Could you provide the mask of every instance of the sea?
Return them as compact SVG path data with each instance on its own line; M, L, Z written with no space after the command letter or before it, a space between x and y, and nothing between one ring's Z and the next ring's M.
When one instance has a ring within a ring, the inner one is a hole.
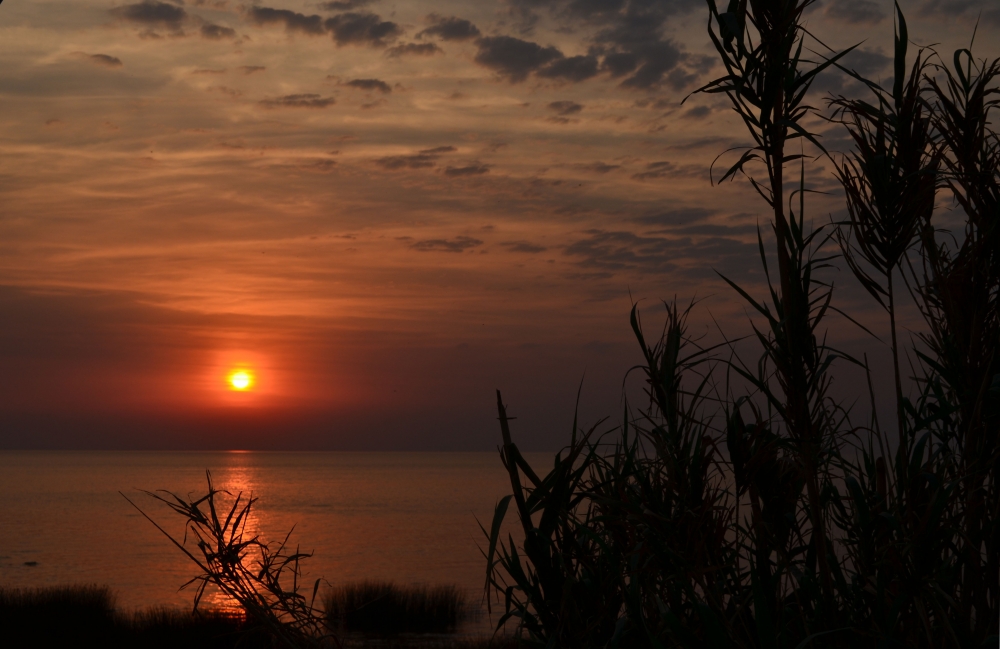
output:
M145 491L194 499L207 493L207 473L217 489L256 498L247 531L271 542L288 538L288 546L313 555L301 561L303 593L310 594L318 578L322 589L362 580L387 580L403 585L455 585L464 591L475 608L482 606L487 565L482 553L487 541L479 523L489 530L496 502L511 491L508 477L497 453L287 452L104 452L4 451L0 453L0 587L41 587L74 584L100 584L112 588L120 609L135 610L151 607L191 608L195 590L180 588L200 571L143 513L177 540L185 540L185 520ZM204 603L224 607L230 605L218 592L208 592ZM552 456L531 454L526 457L535 467L550 465ZM489 628L489 616L480 615L471 623L477 629ZM514 531L516 522L510 515L504 529ZM188 534L188 547L196 552Z

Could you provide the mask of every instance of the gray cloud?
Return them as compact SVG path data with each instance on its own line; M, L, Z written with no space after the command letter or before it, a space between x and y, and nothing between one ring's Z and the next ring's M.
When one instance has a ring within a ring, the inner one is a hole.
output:
M708 106L700 105L702 106L696 106L688 110L680 116L683 118L699 120L708 117L712 111Z
M640 235L627 231L611 231L594 229L584 232L585 236L566 247L563 254L577 259L577 263L584 268L610 272L629 271L660 273L679 270L687 276L704 278L715 277L716 270L730 276L740 275L742 279L759 274L756 266L748 265L748 260L755 259L756 245L751 235L747 243L731 236L748 233L753 227L741 226L737 228L712 228L708 236L699 236L693 232L704 228L691 227L692 233L680 231L664 236Z
M465 166L456 167L450 166L446 167L445 171L445 175L454 177L484 175L490 171L491 165L487 165L476 162L476 163Z
M566 63L554 64L550 76L578 82L603 70L614 78L622 78L623 87L644 90L666 84L676 88L690 83L690 74L672 74L681 63L694 64L694 58L684 54L676 44L665 36L670 18L704 8L703 0L506 0L511 12L528 29L537 19L538 12L544 11L556 17L563 23L577 23L598 28L594 45L588 55L570 64L571 56ZM599 57L600 65L596 66Z
M257 72L263 71L267 70L265 66L252 65L247 65L236 68L247 75L253 74Z
M831 18L852 24L876 24L880 22L886 17L886 13L880 5L872 0L835 0L827 5L824 13Z
M376 0L329 0L331 1L321 2L319 6L323 9L329 11L347 11L371 4Z
M646 171L634 174L631 178L638 180L643 180L660 178L666 176L671 175L676 168L673 162L666 161L659 161L646 164Z
M674 209L633 218L632 221L643 225L661 227L686 225L707 218L716 212L703 208L695 207Z
M350 44L365 44L377 47L382 47L394 40L404 32L396 23L389 21L383 21L377 14L367 13L347 12L327 19L324 24L338 46Z
M676 269L676 264L671 260L681 248L680 241L661 237L643 237L627 231L608 231L594 229L584 232L588 236L569 245L564 251L566 255L580 258L579 264L585 267L612 270L637 269L662 272Z
M317 94L291 94L274 99L262 100L259 104L266 108L302 108L319 109L334 105L336 103L334 98L330 97L322 97Z
M513 241L502 242L500 245L505 247L513 252L526 253L530 254L539 253L547 250L548 248L544 246L534 244L523 240Z
M443 154L455 152L457 148L448 145L419 150L416 154L391 156L382 157L375 160L376 164L388 170L413 169L431 168L436 166L436 162Z
M417 241L409 245L409 247L423 252L436 251L443 252L460 253L471 248L477 247L482 245L484 241L466 236L458 236L450 240L442 239L432 239Z
M393 47L386 50L386 55L393 58L405 56L429 56L443 52L435 43L405 43Z
M210 24L203 24L200 30L202 37L212 40L219 40L236 37L236 32L234 29L227 27L209 23Z
M474 24L467 20L455 17L443 17L437 14L429 14L426 20L433 24L416 35L418 39L425 35L434 36L446 41L456 41L469 40L480 36L481 32Z
M547 106L548 109L555 111L558 115L563 116L573 115L582 111L584 107L583 105L572 101L563 100L551 102Z
M174 33L181 33L184 22L188 19L188 15L184 9L175 5L153 0L145 0L144 2L120 6L109 10L111 14L123 20L148 27L156 27L168 30Z
M537 75L541 77L557 79L573 82L579 82L598 75L598 58L592 55L577 55L579 56L566 57L557 59L537 71Z
M478 51L474 60L481 65L493 70L514 83L524 81L529 75L552 61L564 58L563 54L555 47L543 47L535 43L508 36L482 37L477 41Z
M857 48L845 56L840 63L846 68L851 69L866 77L876 76L880 72L888 69L892 61L891 57L879 50L875 50L862 48Z
M438 155L420 153L411 155L388 156L376 159L375 164L389 170L429 168L435 166Z
M392 89L387 83L378 79L354 79L344 84L344 85L355 88L371 92L372 91L377 91L386 94L391 93Z
M89 54L82 52L75 52L73 55L79 58L87 61L93 64L104 67L114 68L123 67L123 62L118 58L110 55L102 54Z
M419 151L420 154L425 155L439 155L445 153L449 153L457 151L457 150L454 146L446 145L444 146L440 146Z
M605 174L620 168L620 165L610 165L599 161L594 163L584 164L580 164L574 165L574 167L588 171L601 174Z
M251 21L258 25L283 25L288 32L298 32L311 35L322 35L326 32L321 15L307 15L284 9L277 9L266 7L249 7L248 16Z
M918 10L922 16L942 18L952 20L967 13L972 18L979 16L981 11L980 20L984 23L1000 27L1000 7L990 0L925 0Z

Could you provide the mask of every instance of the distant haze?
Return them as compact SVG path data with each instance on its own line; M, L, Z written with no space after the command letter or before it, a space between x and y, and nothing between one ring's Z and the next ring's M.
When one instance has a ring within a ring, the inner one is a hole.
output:
M632 299L642 299L644 319L655 330L659 298L704 298L691 323L694 332L746 334L744 306L715 274L720 271L762 295L755 228L767 226L765 206L743 179L712 188L709 168L718 154L747 142L722 97L687 94L720 73L705 31L707 8L701 0L618 1L516 0L493 2L354 0L243 3L229 1L8 0L0 8L0 448L485 450L498 443L494 390L501 387L526 449L557 449L569 436L577 389L582 379L581 424L622 416L622 380L640 358L627 321ZM827 0L810 11L808 26L824 42L839 49L864 41L847 64L875 79L891 78L892 4L886 0ZM915 43L936 43L943 54L966 45L982 9L977 54L993 57L1000 15L988 1L903 2ZM843 213L828 161L817 160L809 172L809 213L820 224ZM832 274L845 303L874 312L847 272ZM826 92L859 92L858 85L833 72L816 84L816 107ZM225 376L236 366L254 371L254 389L230 391ZM817 123L831 151L848 149L841 130ZM852 346L864 336L846 326L833 334Z

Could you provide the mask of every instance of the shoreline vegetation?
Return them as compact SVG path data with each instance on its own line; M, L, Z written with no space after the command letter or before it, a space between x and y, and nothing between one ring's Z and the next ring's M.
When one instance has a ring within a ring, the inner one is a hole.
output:
M40 649L84 646L102 649L266 649L281 645L267 628L236 612L200 608L196 611L156 607L130 612L119 609L113 592L106 586L77 585L64 587L0 589L0 645L29 649ZM330 645L361 649L506 649L513 646L508 639L456 635L457 625L468 606L456 587L406 587L386 582L361 582L332 589L326 597L328 617L340 640Z
M715 346L687 334L686 321L698 303L666 302L663 334L648 339L635 304L630 322L645 359L636 370L645 379L646 397L638 407L626 403L617 427L583 429L574 420L572 440L547 473L536 472L518 451L499 389L497 405L512 494L499 502L488 532L488 590L527 647L757 649L885 648L987 649L1000 643L1000 140L991 120L1000 112L1000 60L977 60L969 48L944 56L927 47L908 57L907 21L896 4L893 79L886 88L847 68L849 59L811 39L802 15L816 0L731 0L726 6L709 0L709 32L725 74L695 91L720 95L741 118L752 145L722 154L734 158L719 181L745 176L771 212L771 228L757 230L762 281L752 288L722 277L747 305L751 324L743 338L724 334ZM826 337L835 316L892 350L892 407L881 411L868 360L836 349ZM884 315L887 341L881 341L837 306L832 269L846 266ZM805 214L814 163L832 164L846 199L845 220L814 226ZM862 97L830 96L825 111L807 104L811 82L840 68ZM857 399L871 408L862 418L833 396L831 384L845 372L856 372ZM904 303L922 323L904 338L897 318ZM833 155L819 141L823 135L845 136L851 151ZM499 535L509 509L522 530L523 543Z

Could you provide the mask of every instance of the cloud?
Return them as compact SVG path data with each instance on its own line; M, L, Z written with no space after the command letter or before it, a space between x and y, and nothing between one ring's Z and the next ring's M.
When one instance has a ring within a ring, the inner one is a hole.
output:
M634 174L631 178L638 180L654 179L664 177L672 174L676 167L671 161L659 161L647 164L646 171Z
M349 12L330 17L323 23L338 46L350 44L365 44L376 47L383 47L401 35L403 31L396 23L388 21L382 21L379 15L368 13Z
M537 75L541 77L557 79L573 82L579 82L598 75L598 58L591 55L579 55L557 59L537 71Z
M672 260L681 249L677 240L660 237L644 237L625 231L608 231L594 229L584 232L588 236L567 246L564 252L566 255L581 258L579 264L585 267L612 270L637 269L663 272L675 269L676 265Z
M845 56L840 62L845 68L851 69L866 77L876 76L879 72L888 69L893 60L880 50L857 48Z
M191 74L200 75L218 75L227 73L224 67L223 69L197 69L192 71Z
M696 106L688 110L681 115L681 118L699 120L708 117L712 111L708 106L700 105L702 106Z
M209 23L202 25L200 30L202 37L212 40L221 40L236 37L236 31L231 28Z
M471 248L481 246L484 242L481 240L466 236L458 236L451 240L441 239L432 239L417 241L409 245L409 247L422 252L435 251L443 252L460 253Z
M397 170L407 168L412 169L429 168L435 166L438 156L430 154L420 153L418 154L410 155L388 156L376 159L374 163L388 170Z
M335 99L331 97L322 97L317 94L291 94L273 99L263 100L259 102L261 106L271 109L276 108L300 108L321 109L336 104Z
M445 170L445 175L453 177L470 176L482 175L487 173L490 171L491 165L487 165L476 162L476 163L465 166L457 167L448 166Z
M535 43L508 36L481 37L477 41L478 51L474 60L481 65L495 71L513 83L524 81L531 74L552 61L564 58L563 54L555 47L543 47Z
M740 273L743 279L757 271L747 268L747 261L755 255L756 243L751 235L746 242L728 235L746 234L747 227L741 226L737 228L714 228L705 237L681 231L664 236L640 235L628 231L586 230L583 237L564 248L564 255L576 258L579 265L584 268L612 272L628 270L651 273L661 273L679 270L686 275L705 278L714 276L716 268L730 276Z
M347 11L371 4L374 0L330 0L319 4L320 8L329 11Z
M538 19L538 12L545 11L558 19L571 32L578 25L596 28L593 45L586 56L570 57L552 62L550 69L537 71L539 76L578 82L604 72L615 78L621 78L622 87L645 90L667 85L676 88L689 84L692 76L687 73L672 74L681 65L688 67L702 65L700 58L685 54L667 35L670 18L704 8L703 0L506 0L511 14L522 25L522 33L527 33Z
M457 41L470 40L479 36L481 32L474 24L467 20L455 17L444 17L433 13L427 16L427 21L431 23L431 26L418 33L416 38L420 38L425 35L437 37L445 41Z
M289 10L264 7L250 7L248 11L248 18L258 26L279 24L284 26L287 32L298 32L310 35L323 35L326 31L322 17L318 15L306 15Z
M372 91L377 91L386 94L391 93L392 89L387 83L378 79L354 79L343 85L371 92Z
M243 66L239 66L237 69L247 75L253 74L257 72L263 71L267 70L265 66L253 65L247 65Z
M716 213L708 209L696 207L690 208L679 208L637 217L630 220L643 225L659 227L679 226L686 225L702 220Z
M957 17L968 12L974 17L979 16L983 23L1000 26L1000 8L996 7L994 2L986 2L982 0L925 0L919 9L919 14L928 17L935 17L953 20Z
M421 150L414 154L406 155L388 156L376 159L374 163L388 170L431 168L435 166L437 161L442 154L458 151L455 147L448 145Z
M548 109L555 111L558 115L563 116L573 115L582 111L584 106L576 102L565 100L551 102L547 106Z
M89 54L82 52L74 52L73 56L89 62L95 65L112 68L122 67L123 63L119 58L105 54Z
M662 41L636 47L629 54L633 56L636 66L634 70L621 84L624 88L645 89L655 88L665 81L671 81L664 78L667 73L674 71L681 59L681 53L678 47L669 41ZM680 83L670 83L676 87Z
M520 240L518 241L512 241L502 242L500 245L505 247L514 252L534 254L535 253L539 253L547 250L547 247L534 244L527 241Z
M825 10L825 16L851 24L876 24L882 21L886 16L885 10L872 0L837 0L828 4Z
M621 165L610 165L599 161L588 164L583 164L573 165L577 168L601 174L605 174L616 169L619 169Z
M386 52L387 56L395 58L405 56L429 56L443 52L440 47L433 43L405 43L389 48Z
M129 22L149 27L158 27L174 33L183 33L182 27L184 22L188 20L188 15L184 9L175 5L153 0L145 0L144 2L120 6L109 10L112 15Z

